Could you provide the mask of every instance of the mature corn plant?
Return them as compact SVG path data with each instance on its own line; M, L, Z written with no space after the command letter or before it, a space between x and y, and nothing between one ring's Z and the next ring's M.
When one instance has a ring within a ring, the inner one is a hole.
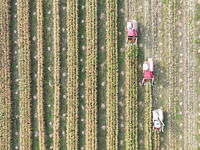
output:
M20 149L23 150L30 150L32 146L31 133L31 106L30 108L31 100L30 94L31 90L30 87L31 83L30 72L30 48L29 21L29 0L17 0L18 8L17 6L18 26L18 45L19 51L18 55L19 55L18 59L19 73L19 92L20 102L19 106L20 112Z
M9 33L10 35L9 28L10 23L9 16L10 0L4 1L1 0L0 3L0 150L10 150L11 148L11 92L10 81L11 83L10 74L10 50Z
M86 149L89 150L96 150L97 148L97 0L86 0L86 37L87 41L86 66Z

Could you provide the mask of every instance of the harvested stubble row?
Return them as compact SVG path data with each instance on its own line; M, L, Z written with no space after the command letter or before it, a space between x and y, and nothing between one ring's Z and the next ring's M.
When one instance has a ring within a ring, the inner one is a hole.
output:
M60 125L59 121L60 121L59 117L60 107L60 31L59 33L60 28L59 24L60 20L59 15L59 0L53 0L53 15L54 31L53 29L54 37L53 35L54 39L54 126L53 131L54 129L53 135L54 147L53 145L54 150L56 150L60 149L60 144L59 129Z
M174 91L176 91L176 74L175 76L176 71L176 67L175 67L177 59L176 61L175 58L176 58L175 51L175 37L174 32L176 31L175 28L175 15L174 17L175 9L175 1L173 0L169 0L168 3L168 30L169 28L168 35L168 65L169 63L168 72L168 85L169 89L168 90L168 112L171 114L168 119L168 128L169 126L168 135L168 139L169 143L168 148L171 149L177 149L176 146L176 139L173 131L174 129L171 125L176 122L175 121L173 118L175 118L176 114L176 95Z
M45 134L44 117L44 99L43 92L44 94L43 82L44 72L44 68L43 63L44 65L43 52L43 8L43 0L37 0L37 28L38 50L38 71L37 86L37 90L38 104L37 108L38 114L38 120L39 138L39 146L40 150L44 150L46 149L45 144Z
M97 148L97 0L86 0L86 30L87 50L86 71L86 150L96 150Z
M127 44L125 60L126 60L126 140L126 149L130 150L131 149L136 149L138 148L137 137L137 76L137 51L138 53L137 46L135 45Z
M6 1L1 1L0 8L0 150L10 150L11 148L11 97L10 78L10 61L9 34L9 7L10 1L8 0Z
M106 12L107 16L106 27L107 50L107 91L106 95L107 97L106 104L107 110L106 114L107 118L106 117L107 127L107 133L106 142L107 150L116 150L118 145L118 64L117 35L117 0L107 0L106 3Z
M29 0L18 0L17 2L18 6L17 10L18 22L18 46L19 50L18 55L19 55L18 59L19 71L19 90L20 96L19 94L20 100L19 108L20 110L20 149L23 150L30 150L31 148L32 141L31 140L31 110L30 105L31 101L30 92L30 84L31 80L30 75L30 51L29 22Z
M148 81L147 80L145 87L145 113L144 128L144 145L146 150L151 150L152 148L152 142L151 137L152 139L151 131L152 133L151 126L151 120L152 114L151 116L152 110L152 102L151 87L151 83Z
M67 50L68 48L67 57L68 70L67 83L67 111L67 141L66 145L68 150L77 150L78 148L78 70L78 20L78 0L67 0Z

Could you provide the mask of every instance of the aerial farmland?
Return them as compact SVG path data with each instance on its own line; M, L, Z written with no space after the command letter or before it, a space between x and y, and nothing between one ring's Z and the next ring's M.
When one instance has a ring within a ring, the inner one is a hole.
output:
M0 0L0 150L196 150L200 149L200 12L200 0Z

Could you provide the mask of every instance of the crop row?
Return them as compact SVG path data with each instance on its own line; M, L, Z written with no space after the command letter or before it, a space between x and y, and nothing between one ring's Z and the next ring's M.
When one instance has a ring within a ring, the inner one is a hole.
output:
M153 150L159 150L160 143L159 138L159 131L158 130L154 130L153 137Z
M152 113L152 102L151 87L151 83L148 81L147 80L145 87L145 112L144 116L145 114L144 125L144 145L145 149L151 150L152 148L151 131L152 133L151 129L151 125Z
M67 0L67 46L68 50L67 55L68 73L67 80L67 129L67 149L70 150L77 150L78 148L78 70L78 20L78 0Z
M0 8L0 149L3 150L10 150L11 148L11 92L10 81L11 83L10 74L10 61L9 32L9 6L10 1L1 1Z
M31 142L32 144L31 137L31 109L30 105L31 101L30 92L30 86L31 82L30 73L30 49L29 22L29 1L27 0L18 0L17 2L18 6L17 10L18 22L18 46L19 50L18 55L19 77L19 92L20 102L19 106L20 112L20 149L22 150L26 150L31 149Z
M97 0L86 0L86 30L87 50L86 71L86 150L96 150L97 148Z
M53 29L54 36L53 34L54 42L54 129L53 127L54 133L52 134L54 134L53 138L54 144L54 150L56 150L60 149L60 140L59 133L60 121L59 117L60 113L59 114L60 110L60 31L59 33L60 28L59 23L60 23L59 12L59 0L53 0L53 17L54 31Z
M106 114L107 118L106 117L107 127L107 132L106 143L107 149L112 150L116 150L118 145L118 64L117 35L117 0L107 0L106 3L106 15L107 13L106 30L107 50L107 87L106 92L107 100L106 104L107 110Z
M125 56L126 64L126 149L136 149L138 148L137 137L137 96L137 51L137 46L135 45L127 44L126 53L126 58Z
M43 0L37 0L37 30L38 48L38 70L37 87L38 107L37 105L38 113L38 121L39 139L39 146L40 150L45 150L45 138L44 113L44 98L43 94L44 92L43 85L44 79L43 81L44 73L44 68L43 63L44 65L43 52L43 8Z

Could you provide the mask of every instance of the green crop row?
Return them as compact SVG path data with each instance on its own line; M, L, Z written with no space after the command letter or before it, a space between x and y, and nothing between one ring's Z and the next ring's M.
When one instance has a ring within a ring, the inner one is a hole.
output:
M86 66L86 150L96 150L97 148L97 0L86 0L86 32L87 48L86 57L87 55Z
M78 71L79 73L78 66L78 0L67 0L67 50L68 48L67 55L67 62L68 66L67 87L67 120L67 149L70 150L77 150L78 148Z
M106 120L107 124L107 128L106 145L108 150L114 150L118 149L118 59L117 38L117 0L107 0L106 3L106 12L107 16L106 27L106 32L107 48L106 46L107 54L107 87L106 92L107 100L106 105L107 109L106 116L107 116Z
M43 86L44 80L43 81L44 73L44 68L43 63L44 65L43 50L43 0L37 0L37 37L38 43L37 41L38 49L38 71L37 86L37 90L38 104L37 108L38 114L38 121L39 139L39 146L40 150L44 150L46 149L45 144L45 134L44 111L44 95L43 97L44 90Z
M9 11L10 5L9 7L10 1L8 0L6 1L1 1L0 6L0 150L10 150L11 148L11 89L10 85L11 81L10 76L10 53L9 30L9 24L10 26L9 19Z
M125 56L126 64L126 139L125 137L126 143L126 149L128 150L132 149L136 149L138 148L137 137L137 95L137 54L138 52L137 45L127 44L126 53L126 58Z
M20 149L22 150L26 150L31 149L32 145L31 134L31 108L30 106L31 102L31 98L30 94L31 90L30 88L31 84L30 71L31 70L30 65L30 48L29 21L29 0L17 0L18 8L17 6L18 26L18 46L19 50L18 55L19 77L19 92L20 102L19 106L20 112Z

